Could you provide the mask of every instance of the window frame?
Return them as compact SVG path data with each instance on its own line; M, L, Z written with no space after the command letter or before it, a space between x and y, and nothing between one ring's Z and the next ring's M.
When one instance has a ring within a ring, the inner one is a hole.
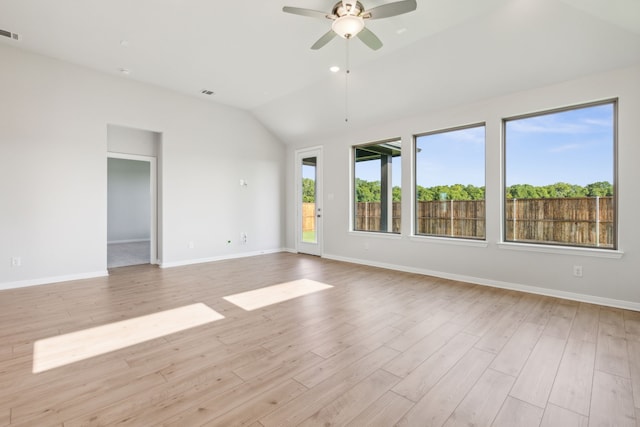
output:
M351 204L350 202L351 216L351 221L350 232L355 233L376 234L382 236L388 236L390 237L401 236L402 232L402 225L397 232L393 232L393 210L387 213L387 228L391 228L391 231L381 230L362 230L356 228L357 220L357 209L356 205L357 201L356 182L357 178L356 173L356 151L360 148L396 142L400 143L400 153L399 158L402 159L403 154L402 137L393 137L380 140L371 141L369 142L351 145L350 150L350 167L351 173L350 186ZM392 192L393 186L392 171L390 175L388 184ZM400 222L402 219L402 211L400 206ZM400 182L400 187L402 191L402 182ZM382 176L381 178L381 188L382 186ZM394 202L390 200L391 205ZM400 168L402 166L400 161Z
M505 117L501 121L501 155L502 159L501 166L501 217L501 239L499 246L503 248L518 250L524 250L531 249L539 252L588 254L590 252L594 254L602 254L611 253L616 259L621 252L619 248L619 222L618 217L619 211L618 170L618 105L619 99L617 97L576 104ZM612 127L613 163L612 185L613 191L612 201L613 207L613 243L612 247L591 246L567 243L556 243L548 241L529 241L507 240L507 123L518 120L544 116L570 111L605 105L612 105L613 111Z
M460 242L479 243L483 246L486 246L487 238L487 232L486 228L487 224L487 170L486 166L487 162L487 142L486 138L487 128L486 120L462 125L438 129L413 135L413 195L411 203L413 204L412 208L413 216L413 230L412 237L423 239L432 239L440 241L447 240L455 242ZM458 131L482 127L484 132L483 163L484 170L483 171L485 193L484 196L484 237L459 236L418 233L418 194L417 190L418 170L418 138L426 136Z

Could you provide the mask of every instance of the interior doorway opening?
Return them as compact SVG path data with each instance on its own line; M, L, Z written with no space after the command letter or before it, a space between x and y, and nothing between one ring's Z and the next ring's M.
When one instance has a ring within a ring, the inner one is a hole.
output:
M151 264L156 259L152 254L152 233L152 203L152 171L155 159L135 159L109 156L108 161L108 213L107 234L108 238L107 255L107 268L144 264Z
M161 249L159 198L158 160L160 156L161 133L135 129L108 124L107 181L108 185L107 210L107 269L142 264L160 264Z

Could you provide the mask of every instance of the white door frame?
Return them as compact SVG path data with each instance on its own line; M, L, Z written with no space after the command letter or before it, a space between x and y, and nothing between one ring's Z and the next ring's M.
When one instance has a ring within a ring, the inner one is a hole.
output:
M107 152L107 158L110 158L141 161L150 163L150 248L150 264L159 264L157 252L158 233L157 196L157 157L121 153L111 152Z
M324 217L323 206L323 155L321 146L295 150L294 162L296 184L295 188L296 200L296 222L295 220L296 228L295 234L296 244L296 251L300 253L322 256L323 252L323 221ZM315 199L316 207L316 243L302 242L302 235L302 159L315 156L316 160L316 195Z

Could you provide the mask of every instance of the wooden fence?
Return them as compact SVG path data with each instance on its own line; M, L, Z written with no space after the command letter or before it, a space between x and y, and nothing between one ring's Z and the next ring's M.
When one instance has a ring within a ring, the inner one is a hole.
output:
M310 232L315 231L316 220L315 219L315 203L303 203L302 208L302 229L303 233L306 232Z
M380 202L357 202L356 207L355 222L354 229L358 231L388 231L386 230L381 230L381 206ZM401 217L401 206L400 202L393 202L392 211L392 228L391 232L396 233L400 233Z
M610 248L614 247L615 239L614 225L615 221L614 202L612 197L586 197L582 198L532 199L508 199L505 206L506 216L506 240L514 241L537 242L541 241L553 243Z
M505 206L506 216L506 241L539 242L611 248L614 244L614 203L612 197L584 197L579 198L527 199L508 199ZM486 235L485 200L467 201L449 201L421 201L417 203L416 220L416 234L483 239ZM380 231L380 202L360 202L356 204L355 229L363 231ZM400 202L393 202L393 232L400 233Z
M469 238L484 239L485 235L485 200L479 200L461 201L447 200L445 201L421 201L417 203L416 226L416 233L439 236L462 237Z

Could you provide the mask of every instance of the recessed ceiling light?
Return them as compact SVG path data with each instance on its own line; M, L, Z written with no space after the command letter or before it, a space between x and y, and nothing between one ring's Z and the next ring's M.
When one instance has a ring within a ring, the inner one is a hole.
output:
M121 40L120 43L120 45L124 47L128 47L129 45L129 41L127 40Z
M405 28L401 28L399 29L395 32L399 35L404 33L408 30Z
M126 75L128 75L132 72L128 69L124 68L120 68L119 70L121 74Z
M340 70L340 67L336 66L331 66L329 69L331 72L336 73Z

